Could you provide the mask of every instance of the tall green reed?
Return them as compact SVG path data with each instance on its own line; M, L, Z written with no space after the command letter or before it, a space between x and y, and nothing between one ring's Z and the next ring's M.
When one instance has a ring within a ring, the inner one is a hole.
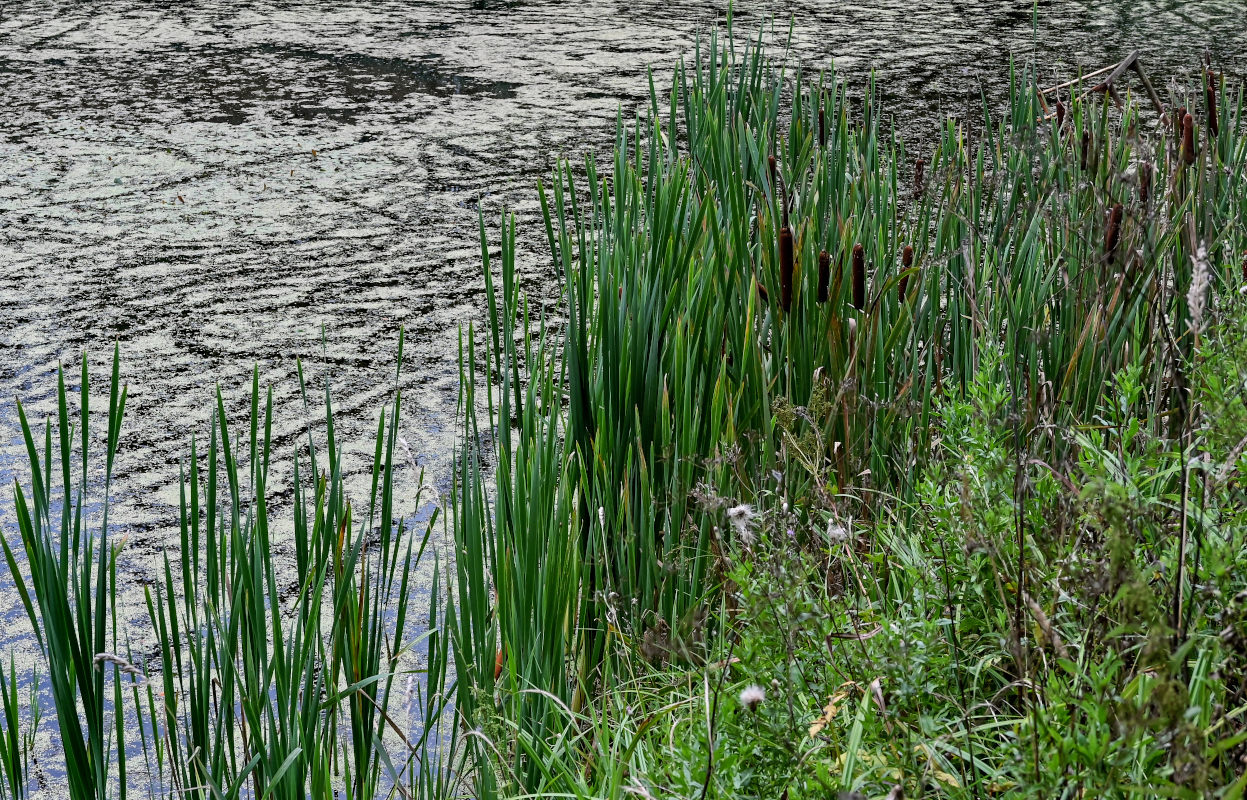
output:
M127 392L119 380L119 353L115 349L108 407L102 513L98 528L89 520L89 398L87 363L83 358L80 397L81 471L74 482L72 451L73 430L63 369L58 371L56 452L51 420L45 426L41 452L20 401L17 408L30 463L32 484L29 499L19 484L13 489L16 518L29 570L29 582L24 576L6 539L0 540L13 582L32 624L40 651L47 663L47 672L59 727L69 791L74 800L127 795L123 711L118 702L123 678L115 671L111 698L105 688L109 629L116 630L116 559L118 547L109 542L108 498ZM54 460L59 460L59 498L53 472Z
M22 711L19 699L19 679L14 660L11 656L7 667L0 661L0 718L3 722L3 729L0 733L0 797L21 800L29 795L28 790L33 742L32 730L38 726L39 714L37 697L32 689L28 709L29 719L23 729ZM32 683L37 684L39 679L37 670L32 677Z
M51 421L46 427L42 455L19 404L31 464L32 498L18 485L14 498L30 579L5 542L6 559L46 662L65 759L66 781L72 797L123 797L136 784L152 795L211 797L440 797L452 784L442 761L457 736L446 713L452 688L439 568L434 567L427 628L416 634L411 623L415 574L439 518L436 509L413 531L395 498L396 469L405 468L398 439L401 395L380 415L365 504L351 503L328 388L324 397L324 450L309 425L305 450L295 454L292 513L294 564L282 561L270 502L269 475L274 456L272 391L261 394L257 369L251 383L250 418L239 441L219 391L205 460L194 438L183 466L176 555L164 554L159 579L146 589L147 630L120 627L116 606L119 547L109 539L108 499L126 397L115 350L107 427L106 461L97 528L91 515L88 447L91 427L85 357L80 392L81 473L72 484L73 433L64 376L58 390L57 455ZM10 750L16 728L15 702L6 689L4 761L13 794L20 797L29 773ZM66 499L56 506L53 462L59 461ZM137 781L129 764L141 756L147 783ZM153 643L134 652L134 636Z

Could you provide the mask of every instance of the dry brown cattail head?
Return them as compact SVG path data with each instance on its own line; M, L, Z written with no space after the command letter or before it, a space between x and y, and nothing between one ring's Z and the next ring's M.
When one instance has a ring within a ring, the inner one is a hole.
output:
M829 254L826 250L822 250L819 255L817 299L819 303L824 303L828 301L829 297L830 265L830 258Z
M1139 195L1141 203L1145 205L1149 203L1150 197L1153 174L1153 169L1150 161L1142 161L1139 167Z
M1182 157L1185 164L1190 165L1194 164L1196 156L1195 150L1194 127L1194 121L1191 113L1186 113L1183 118L1182 125Z
M785 224L779 231L778 241L780 264L781 305L785 313L790 312L793 292L794 264L794 247L792 230Z
M1219 125L1215 86L1213 74L1210 72L1206 72L1206 101L1209 131L1210 135L1214 138L1218 137L1219 129Z
M777 160L775 155L770 155L768 158L768 166L770 183L773 189L776 185L777 177Z
M1105 255L1109 264L1114 263L1120 236L1120 229L1124 211L1121 203L1115 203L1109 213L1105 236Z
M904 301L907 295L907 289L910 276L907 271L912 268L914 253L912 246L907 245L903 248L902 255L902 266L906 273L901 276L898 288L899 300Z
M865 306L865 278L864 247L859 243L854 245L852 259L852 306L859 311L863 310Z
M925 159L920 157L915 163L914 176L914 190L915 196L920 196L924 190L924 185Z
M1058 132L1063 128L1066 114L1066 109L1063 103L1059 99L1056 104L1056 127Z

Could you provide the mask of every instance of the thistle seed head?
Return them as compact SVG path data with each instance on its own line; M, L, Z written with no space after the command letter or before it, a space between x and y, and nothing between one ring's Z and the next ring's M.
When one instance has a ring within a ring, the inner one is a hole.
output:
M765 701L766 694L763 688L755 684L751 684L743 689L740 694L740 703L751 712L756 712L757 708Z

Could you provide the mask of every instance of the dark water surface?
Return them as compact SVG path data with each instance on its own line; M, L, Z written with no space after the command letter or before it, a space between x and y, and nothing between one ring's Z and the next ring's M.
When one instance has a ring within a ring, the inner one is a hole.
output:
M314 2L4 2L0 20L0 480L26 479L14 397L40 418L53 409L56 365L90 351L95 361L95 408L105 408L105 356L119 340L131 397L116 474L115 520L131 537L122 565L131 609L155 571L153 556L175 541L178 469L192 433L206 439L215 382L241 420L253 364L276 393L278 457L287 461L307 422L299 398L294 359L302 356L316 391L330 382L353 473L367 469L378 412L393 387L397 332L404 325L410 338L401 383L408 403L402 433L417 458L443 486L454 442L458 329L482 314L476 211L483 206L492 225L504 204L519 211L527 274L534 285L550 287L534 187L559 155L607 154L618 109L630 115L646 101L648 64L663 84L698 35L723 22L722 2ZM810 71L831 65L859 80L873 65L901 130L927 137L943 114L978 114L980 87L997 97L1011 56L1037 60L1054 81L1115 61L1137 47L1158 89L1193 78L1205 46L1232 81L1240 81L1247 61L1247 3L1142 0L919 2L736 3L736 33L748 36L774 15L769 33L782 42L794 15L792 57ZM30 645L6 570L0 581L0 644ZM404 509L414 510L414 468L405 468ZM0 522L16 544L6 488Z

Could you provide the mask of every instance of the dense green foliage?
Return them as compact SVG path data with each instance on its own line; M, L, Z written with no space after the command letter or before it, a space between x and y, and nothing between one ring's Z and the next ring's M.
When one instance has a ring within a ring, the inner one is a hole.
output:
M710 40L630 131L621 123L609 175L588 159L581 178L565 163L541 194L551 253L564 290L565 318L533 318L516 276L514 221L503 221L500 269L484 248L490 324L482 351L464 351L467 430L456 489L458 711L476 733L465 753L480 796L820 797L838 791L869 796L1242 796L1244 762L1243 631L1242 440L1242 255L1247 249L1247 148L1240 101L1195 103L1173 122L1090 93L1051 113L1028 70L1014 75L1003 119L986 113L975 141L950 121L929 156L916 160L887 129L872 86L856 109L835 76L789 77L760 52Z

